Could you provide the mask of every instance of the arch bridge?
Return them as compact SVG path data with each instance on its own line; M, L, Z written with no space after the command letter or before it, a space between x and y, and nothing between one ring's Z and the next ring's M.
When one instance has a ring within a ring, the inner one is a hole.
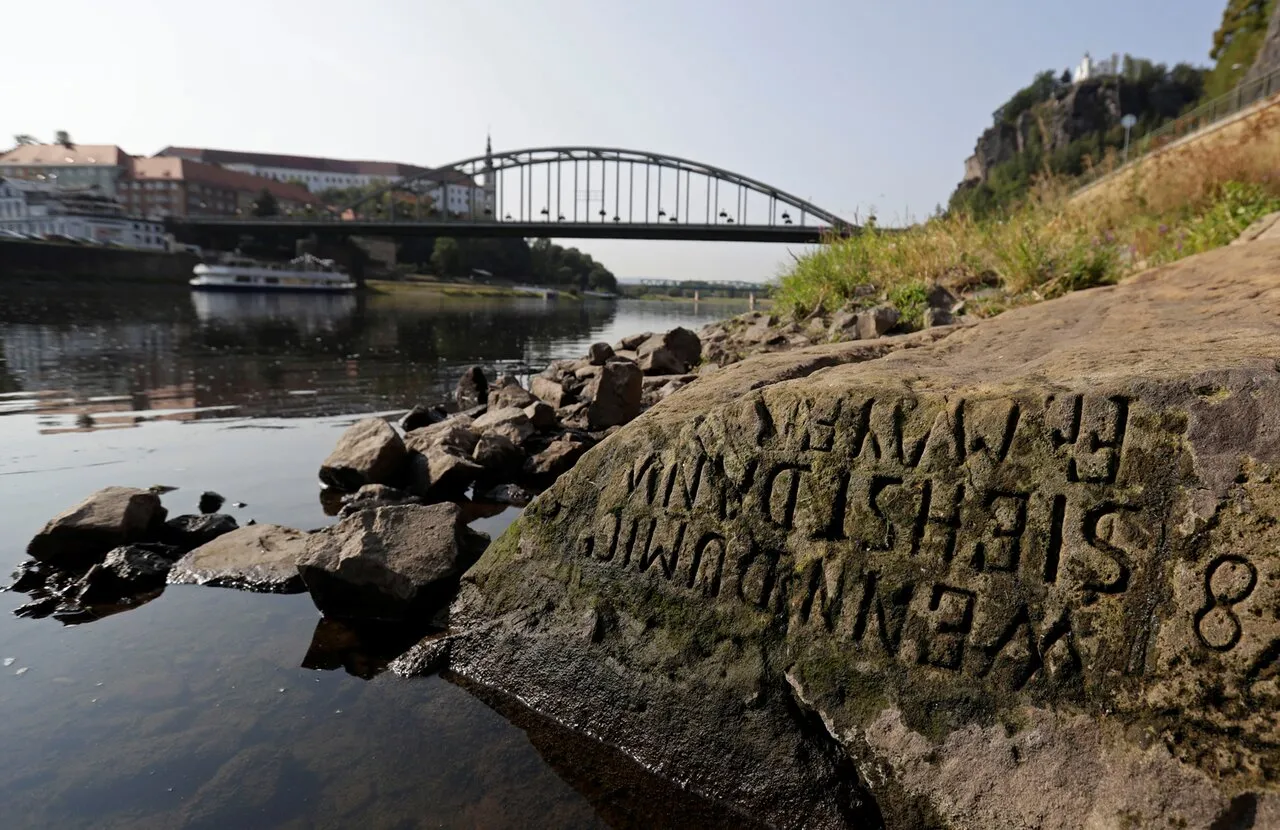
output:
M489 152L393 182L331 213L260 218L185 217L169 221L175 232L208 231L252 233L257 230L321 235L422 236L427 235L803 242L815 242L827 235L849 235L862 229L805 199L761 181L716 166L661 153L595 146L566 146Z

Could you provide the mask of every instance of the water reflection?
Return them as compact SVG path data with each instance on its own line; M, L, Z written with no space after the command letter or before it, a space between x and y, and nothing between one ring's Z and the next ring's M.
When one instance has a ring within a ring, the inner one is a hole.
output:
M687 825L697 811L659 816L635 808L627 792L655 805L683 803L630 778L595 774L608 766L579 745L516 728L462 689L437 677L405 682L382 670L402 642L320 622L310 599L175 585L151 601L87 625L67 627L12 617L26 597L0 593L0 659L0 704L0 743L22 750L0 757L0 792L7 826L581 827L622 826L631 810L658 826ZM0 557L7 566L21 562L25 543L47 519L102 485L180 487L163 498L172 515L203 509L202 494L215 489L242 526L253 520L310 529L332 522L316 498L315 470L346 425L361 413L386 412L446 397L464 366L526 370L554 358L580 355L593 342L681 324L694 328L733 309L666 303L585 303L419 296L324 298L317 304L275 303L245 296L203 303L184 290L127 286L98 290L0 287L0 487L4 488ZM497 537L518 512L502 505L477 503L473 527Z

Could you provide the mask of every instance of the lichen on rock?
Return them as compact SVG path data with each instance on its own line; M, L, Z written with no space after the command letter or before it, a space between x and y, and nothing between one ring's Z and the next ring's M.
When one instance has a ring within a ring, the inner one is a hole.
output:
M884 820L887 826L1004 827L1211 826L1248 796L1259 821L1280 811L1273 785L1280 771L1280 625L1273 611L1280 602L1280 295L1280 243L1259 243L1193 258L1116 286L1077 293L964 328L767 355L727 367L663 402L600 444L534 503L468 574L453 610L452 669L521 698L561 722L599 738L699 793L728 801L777 826L831 826Z

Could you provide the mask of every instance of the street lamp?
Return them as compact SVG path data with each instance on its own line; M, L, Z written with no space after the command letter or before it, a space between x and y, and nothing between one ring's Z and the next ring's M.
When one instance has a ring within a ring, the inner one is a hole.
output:
M1123 154L1123 163L1127 163L1129 149L1131 129L1137 124L1137 117L1131 114L1125 114L1121 120L1121 124L1125 129L1125 140Z

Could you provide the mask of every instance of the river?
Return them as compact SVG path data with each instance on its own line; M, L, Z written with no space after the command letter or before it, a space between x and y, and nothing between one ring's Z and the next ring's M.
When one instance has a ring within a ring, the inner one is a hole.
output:
M677 796L662 798L660 784L609 772L590 746L503 714L448 678L401 679L382 671L377 647L325 626L307 596L260 595L222 589L176 586L134 610L78 625L13 617L25 596L0 592L0 813L4 827L571 827L688 825L696 822ZM344 427L361 415L390 412L445 398L465 365L524 374L555 358L580 356L590 343L638 331L690 327L745 309L745 305L459 298L420 294L352 297L192 296L184 290L118 285L102 291L79 288L0 288L0 566L17 566L27 541L45 520L103 485L174 487L163 498L171 516L195 511L204 490L220 492L241 525L253 520L314 530L331 522L319 502L316 470ZM516 515L512 509L472 525L496 537Z

